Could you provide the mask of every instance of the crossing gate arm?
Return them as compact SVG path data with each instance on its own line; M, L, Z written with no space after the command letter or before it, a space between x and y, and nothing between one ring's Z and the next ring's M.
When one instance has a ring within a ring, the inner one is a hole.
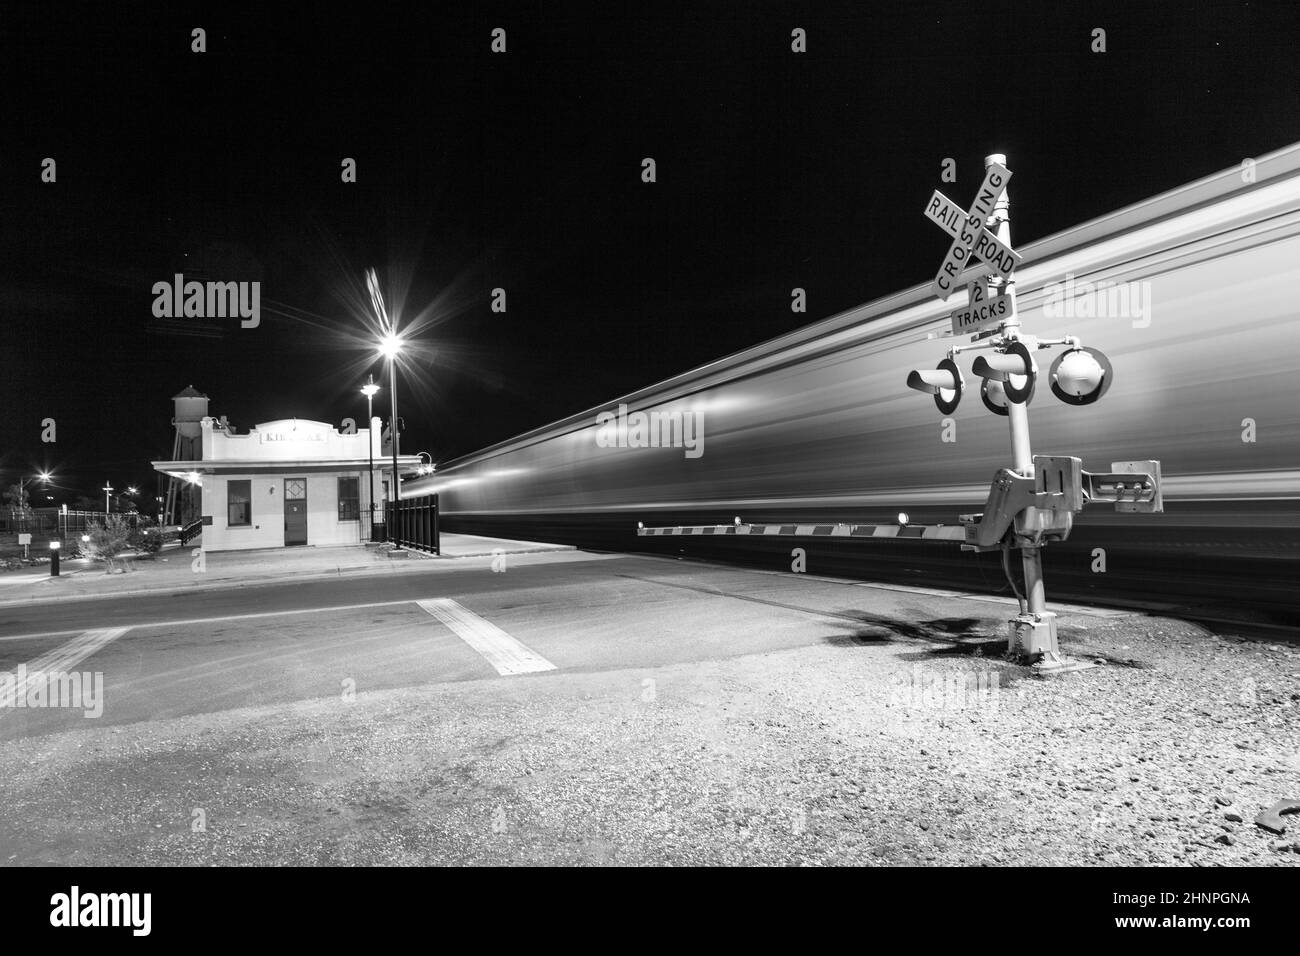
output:
M984 551L1007 547L1040 546L1050 541L1065 541L1072 528L1073 516L1089 504L1113 503L1117 511L1151 513L1163 512L1160 461L1151 460L1114 462L1109 473L1084 472L1081 459L1069 456L1034 456L1034 475L1028 478L1004 467L995 474L983 513L960 516L958 525L864 524L838 523L781 524L745 524L738 517L733 525L703 525L647 528L638 523L637 536L759 536L766 537L941 540L960 542L966 550Z
M655 527L638 526L637 536L747 536L813 538L897 538L904 539L966 541L966 531L961 525L924 525L823 523L815 524L753 524L737 523L731 525Z

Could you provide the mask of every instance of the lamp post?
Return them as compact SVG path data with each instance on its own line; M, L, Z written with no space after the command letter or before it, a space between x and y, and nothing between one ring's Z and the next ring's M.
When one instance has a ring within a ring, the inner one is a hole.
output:
M19 491L18 505L20 512L23 510L23 504L25 497L25 482L30 479L24 475L20 475L18 483ZM48 487L48 485L51 475L47 472L41 472L34 476L31 476L30 480L38 480Z
M390 374L390 424L393 473L393 502L400 501L400 483L398 474L399 434L396 397L396 359L401 350L402 340L394 335L387 335L381 344L381 352L388 358Z
M389 361L391 414L390 429L392 440L393 483L392 488L394 502L400 500L400 486L397 473L399 448L398 443L398 422L396 398L396 359L404 343L397 333L396 326L387 313L375 270L371 267L367 272L367 283L376 316L384 335L379 344L379 352Z
M370 538L373 543L375 539L374 528L375 520L374 470L373 451L373 397L381 387L373 382L373 377L371 373L366 384L360 389L367 399L368 414L367 425L369 469L369 504L370 526Z
M106 484L102 490L105 492L105 501L106 517L110 512L110 494L114 489L106 481Z

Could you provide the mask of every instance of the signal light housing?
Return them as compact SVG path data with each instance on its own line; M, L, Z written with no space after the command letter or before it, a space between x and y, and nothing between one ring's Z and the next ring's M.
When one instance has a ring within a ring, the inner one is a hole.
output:
M1108 359L1099 349L1078 346L1068 349L1056 358L1049 371L1049 379L1052 393L1064 403L1079 406L1095 403L1107 392L1113 379L1113 369Z
M942 414L947 415L955 411L959 404L966 387L959 368L951 358L946 358L940 361L935 370L912 370L907 379L907 387L933 395L937 407Z
M999 383L1007 401L1019 404L1028 404L1032 399L1035 389L1038 369L1030 350L1022 341L1015 341L1008 344L1003 352L978 357L973 364L973 372L987 381Z
M980 397L985 407L996 415L1009 416L1007 397L1002 382L986 378L982 381Z

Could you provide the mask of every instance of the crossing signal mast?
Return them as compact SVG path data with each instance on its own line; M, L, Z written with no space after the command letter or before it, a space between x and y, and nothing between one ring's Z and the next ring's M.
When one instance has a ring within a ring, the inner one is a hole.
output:
M1120 512L1163 512L1159 461L1112 462L1110 473L1086 473L1077 457L1031 455L1028 413L1040 371L1034 355L1042 349L1065 347L1049 367L1051 393L1066 404L1087 405L1097 402L1111 386L1115 374L1104 352L1084 346L1077 335L1045 340L1023 331L1016 308L1014 269L1022 257L1011 249L1006 157L998 153L985 158L986 174L972 206L964 213L936 189L924 212L954 238L931 288L944 301L962 284L967 288L968 304L950 314L953 335L972 334L971 345L954 345L935 370L911 371L907 386L931 394L941 414L952 414L966 391L957 358L965 350L987 350L972 364L972 373L981 379L980 397L987 410L1008 418L1013 465L996 473L983 513L960 516L965 530L965 550L1004 550L1020 549L1025 585L1020 614L1010 622L1009 649L1044 672L1078 668L1060 654L1054 613L1046 609L1041 549L1049 542L1067 539L1076 513L1089 503L1112 502ZM973 257L981 258L987 268L970 268Z
M1003 552L1004 567L1015 589L1008 562L1010 549L1020 549L1025 585L1018 616L1010 621L1008 650L1040 673L1057 673L1091 666L1062 657L1057 638L1056 615L1046 609L1041 549L1051 541L1064 541L1072 530L1073 516L1089 503L1113 503L1118 512L1163 512L1160 463L1154 460L1114 462L1107 473L1087 473L1076 456L1032 456L1027 409L1035 394L1039 370L1035 357L1039 350L1064 347L1048 371L1051 392L1065 404L1088 405L1100 400L1114 380L1112 366L1102 351L1084 346L1077 335L1044 340L1023 331L1016 308L1014 269L1023 257L1011 248L1007 185L1012 175L1001 153L985 158L986 175L971 206L963 210L936 189L924 213L953 238L931 289L943 301L965 285L968 303L950 314L952 335L971 335L970 345L953 345L934 370L911 370L906 385L931 395L941 415L953 414L967 389L957 358L964 351L982 350L971 367L980 381L980 399L988 410L1009 420L1013 464L994 475L983 513L960 516L959 526L915 526L902 513L895 524L871 525L844 523L797 525L749 525L736 518L733 525L648 528L638 524L638 536L750 535L824 538L949 540L960 542L964 550Z

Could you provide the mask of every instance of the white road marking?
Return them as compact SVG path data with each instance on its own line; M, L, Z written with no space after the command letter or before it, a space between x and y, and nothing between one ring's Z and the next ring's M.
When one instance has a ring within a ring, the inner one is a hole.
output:
M385 607L414 603L414 599L400 599L391 601L297 609L269 612L263 612L141 623L130 625L136 629L143 629L165 627L174 627L305 614L313 614ZM80 629L51 632L40 632L0 637L0 641L10 641L25 640L79 633Z
M502 675L514 675L552 670L556 669L554 665L493 624L478 616L449 597L418 601L420 607L443 623L483 657Z
M23 681L5 685L4 689L0 691L0 709L13 707L18 698L26 695L29 683L40 674L64 673L129 631L131 627L115 627L87 631L25 664L26 677Z

